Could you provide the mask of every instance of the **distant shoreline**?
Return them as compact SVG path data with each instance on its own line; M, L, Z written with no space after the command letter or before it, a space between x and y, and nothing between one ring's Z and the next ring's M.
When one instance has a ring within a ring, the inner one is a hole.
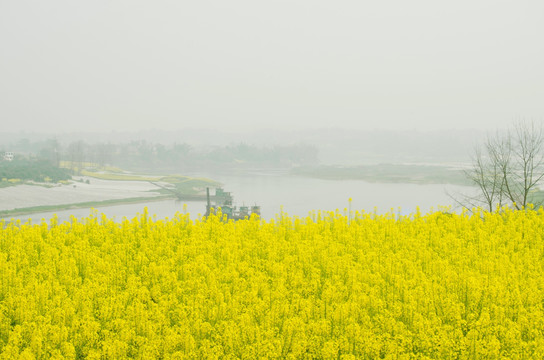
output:
M471 184L466 178L462 170L440 165L415 165L393 164L381 164L377 165L342 166L336 165L322 165L310 167L299 167L292 169L291 175L312 178L337 181L348 180L360 180L377 183L400 183L423 184L450 184L455 185L470 186Z

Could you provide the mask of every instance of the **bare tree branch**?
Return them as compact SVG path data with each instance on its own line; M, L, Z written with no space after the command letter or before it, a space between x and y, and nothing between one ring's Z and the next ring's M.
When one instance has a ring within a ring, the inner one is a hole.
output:
M538 208L544 204L544 198L538 188L544 178L544 131L541 125L537 125L533 122L517 122L507 133L498 133L488 136L483 146L475 149L471 168L465 172L466 177L478 188L479 195L472 197L465 197L455 202L463 203L463 206L476 204L491 211L507 206L517 209L522 209L527 207L531 204Z

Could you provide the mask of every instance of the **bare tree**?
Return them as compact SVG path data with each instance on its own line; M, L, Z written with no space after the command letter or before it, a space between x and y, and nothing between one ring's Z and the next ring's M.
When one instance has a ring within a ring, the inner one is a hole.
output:
M60 155L61 147L59 141L55 138L47 140L43 144L43 145L39 151L38 157L49 162L56 167L60 167Z
M80 140L70 143L66 149L68 159L70 162L70 168L73 174L81 174L81 171L84 166L85 159L86 155L86 143Z
M513 168L509 177L506 177L506 181L507 196L516 208L524 207L531 203L538 207L542 205L542 199L538 200L534 196L538 186L544 175L544 155L543 153L544 137L542 126L536 126L534 122L529 124L525 123L521 123L515 127L515 132L512 136L514 143L512 148L514 161Z
M465 175L478 189L478 193L473 196L465 196L462 205L466 207L475 207L482 206L492 212L496 204L500 207L502 204L503 185L500 166L495 162L491 161L488 157L484 157L483 153L481 148L476 148L471 169L465 171ZM487 145L484 150L487 150Z
M461 200L455 200L461 205L468 208L478 206L483 207L492 212L505 206L517 209L525 208L531 204L536 208L542 206L544 198L539 194L538 187L544 176L544 134L542 126L531 122L518 122L505 133L497 133L492 136L488 136L484 145L476 149L471 168L465 172L466 177L478 188L476 195L470 196L465 195Z

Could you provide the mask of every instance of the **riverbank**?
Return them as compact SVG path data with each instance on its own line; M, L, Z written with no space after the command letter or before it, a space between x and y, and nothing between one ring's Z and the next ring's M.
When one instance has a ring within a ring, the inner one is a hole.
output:
M205 201L205 195L204 190L206 186L216 186L220 184L210 179L196 178L174 175L159 178L153 177L148 178L136 175L120 175L116 178L107 178L113 174L88 172L85 176L74 177L71 182L54 184L46 187L29 184L14 185L6 188L0 188L0 217L14 216L39 212L73 209L135 203L143 203L175 198L187 201Z
M143 197L120 199L107 200L101 201L54 205L48 205L24 208L19 208L11 210L6 210L0 211L0 218L12 217L13 216L25 215L42 212L57 211L61 211L73 209L91 208L111 206L126 204L133 204L155 202L174 198L173 196L163 195L164 196Z
M162 194L156 186L142 181L116 181L102 180L89 177L80 177L79 181L47 187L23 184L0 189L0 212L2 216L51 210L100 205L116 204L128 202L141 202L164 198L173 195Z

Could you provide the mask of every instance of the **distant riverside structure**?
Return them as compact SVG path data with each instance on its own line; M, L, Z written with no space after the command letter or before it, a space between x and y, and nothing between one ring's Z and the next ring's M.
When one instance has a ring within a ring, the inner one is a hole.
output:
M14 157L14 153L12 152L5 152L3 156L3 160L8 161L12 161Z

